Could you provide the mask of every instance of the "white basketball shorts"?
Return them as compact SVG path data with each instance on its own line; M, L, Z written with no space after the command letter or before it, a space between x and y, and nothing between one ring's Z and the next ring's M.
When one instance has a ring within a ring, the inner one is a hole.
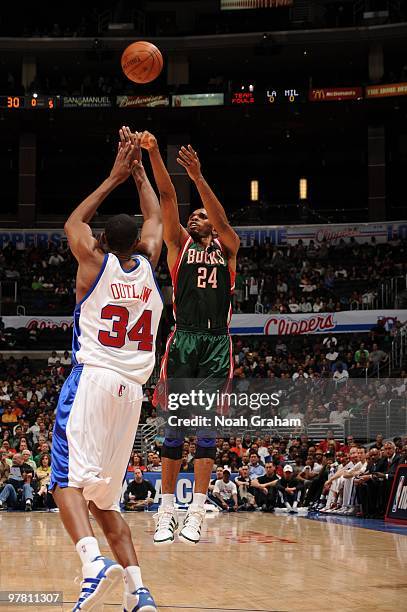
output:
M139 420L142 400L142 385L129 381L117 372L102 368L79 365L74 368L62 388L58 404L53 435L52 450L51 491L57 485L62 488L73 487L83 489L84 499L94 502L99 509L120 511L119 502L123 483Z

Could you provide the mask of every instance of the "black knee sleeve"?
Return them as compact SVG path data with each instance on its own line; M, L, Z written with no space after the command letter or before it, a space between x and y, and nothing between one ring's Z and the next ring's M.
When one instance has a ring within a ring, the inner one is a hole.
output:
M206 458L215 460L216 454L216 448L215 446L211 447L208 447L200 446L198 444L194 459L201 459Z
M180 445L174 446L167 446L164 441L161 451L161 457L165 457L174 460L180 460L182 457L182 451L183 447L182 442Z

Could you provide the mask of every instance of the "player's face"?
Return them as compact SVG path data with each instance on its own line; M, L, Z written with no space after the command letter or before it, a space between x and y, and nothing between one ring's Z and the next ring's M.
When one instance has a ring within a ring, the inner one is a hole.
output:
M205 209L196 209L190 216L187 223L187 229L193 239L198 240L206 237L212 234L213 227L212 226L208 219L207 213Z

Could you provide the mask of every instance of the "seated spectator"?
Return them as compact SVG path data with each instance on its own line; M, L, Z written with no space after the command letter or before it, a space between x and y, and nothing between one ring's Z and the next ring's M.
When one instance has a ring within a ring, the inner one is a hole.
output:
M251 485L251 479L249 475L249 470L248 466L243 466L239 469L239 473L234 482L237 488L238 496L239 510L254 510L257 506Z
M388 360L388 355L384 351L379 349L378 345L375 342L372 347L372 351L369 354L368 363L369 367L376 371L380 366L381 364Z
M352 415L348 411L344 409L344 405L342 401L339 401L335 409L330 412L329 418L329 422L331 423L343 425L345 424L346 420L350 419Z
M158 454L154 453L152 458L151 465L148 466L148 470L152 472L161 472L162 468L161 464L160 457Z
M344 366L341 362L336 365L336 368L333 374L333 380L338 386L343 384L347 382L349 378L349 374L347 370L343 368L345 367Z
M369 357L369 352L365 347L365 343L361 342L363 343L360 343L359 348L354 354L354 360L357 364L361 362L362 359L366 364Z
M287 512L297 512L298 505L300 500L304 484L298 478L293 475L293 468L290 464L283 467L283 476L278 482L276 486L282 502Z
M57 354L56 351L52 351L52 352L47 362L48 364L48 366L54 366L58 363L60 363L60 358Z
M333 345L328 351L325 356L327 360L331 363L335 362L337 359L339 355L339 354L335 349Z
M70 367L72 364L72 362L71 357L68 351L65 351L60 361L61 365L66 367Z
M7 459L7 451L2 446L0 449L0 491L2 490L9 477L10 469L10 464L8 460Z
M279 478L276 472L276 466L270 462L266 462L265 467L265 474L256 478L251 481L251 485L254 490L255 499L258 506L265 512L271 512L275 509L277 494L277 490L276 486L279 481Z
M230 479L230 471L224 468L223 472L222 479L217 480L214 486L213 491L213 496L220 504L223 510L229 511L231 510L236 511L238 510L238 506L237 489L235 484Z
M18 418L17 407L13 408L10 403L8 404L1 418L2 423L5 424L13 424L18 422Z
M36 463L35 462L32 457L31 451L29 449L21 450L21 454L23 458L23 462L28 465L32 468L34 473L36 473L37 467Z
M134 473L134 480L130 481L124 495L124 501L126 510L139 511L145 510L147 508L153 503L156 494L156 490L152 483L146 479L143 478L143 473L139 468L135 468Z
M141 457L138 453L134 453L132 458L131 465L128 466L127 471L133 472L137 468L141 470L143 472L147 470L146 466L143 465L143 462Z
M265 474L265 468L260 462L258 454L256 452L252 452L250 453L249 462L249 475L252 479L257 477L262 476Z
M231 452L235 453L240 459L244 453L244 450L241 437L236 437L235 442L235 444L230 448Z
M188 459L189 455L188 451L183 451L182 456L182 458L180 468L180 472L192 473L194 470L193 462L190 462Z
M224 467L220 466L216 468L215 477L215 478L210 481L208 489L208 497L218 505L219 501L218 499L214 498L213 494L213 490L217 480L222 480L223 476L223 468Z
M41 457L39 466L36 470L36 476L38 485L38 489L37 494L42 498L44 502L44 506L47 507L48 487L50 483L51 471L50 458L48 454L44 453Z
M32 468L28 465L23 463L23 459L21 455L17 453L13 456L13 460L8 480L7 480L3 489L0 494L0 510L6 509L6 506L16 508L20 497L26 511L32 511L33 495L34 491L32 486L34 474Z

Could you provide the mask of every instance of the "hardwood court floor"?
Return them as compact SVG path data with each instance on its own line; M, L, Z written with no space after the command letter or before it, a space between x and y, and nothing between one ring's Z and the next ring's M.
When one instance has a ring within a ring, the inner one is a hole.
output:
M362 529L344 524L324 523L299 517L264 515L260 513L232 515L218 515L209 519L200 545L193 547L177 542L163 549L152 546L153 518L151 513L128 514L126 518L131 527L141 562L145 584L149 586L161 612L193 612L314 611L319 609L342 612L391 611L403 608L407 599L407 539L405 535ZM70 610L80 587L74 583L75 576L80 575L80 564L75 550L63 528L58 514L36 513L29 514L2 512L0 516L0 590L61 590L64 594L64 610ZM21 607L2 605L0 611L34 610L41 612L62 610L56 607ZM116 592L103 610L113 612L121 610L121 592ZM95 526L103 553L108 552L104 538Z

